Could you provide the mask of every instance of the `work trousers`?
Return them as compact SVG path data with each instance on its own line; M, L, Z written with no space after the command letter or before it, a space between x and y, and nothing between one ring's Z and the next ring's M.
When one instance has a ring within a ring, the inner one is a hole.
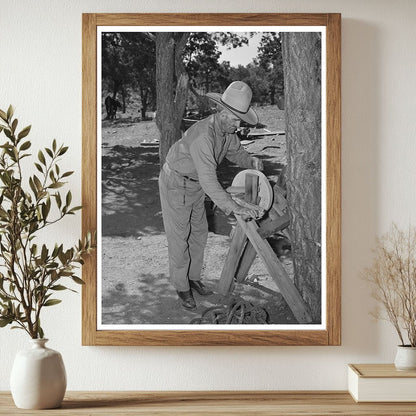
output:
M171 281L177 291L186 291L190 290L189 280L200 280L205 248L208 234L208 227L204 202L205 194L199 183L186 178L173 171L162 169L159 178L159 187L164 227L168 242L169 264L169 270Z

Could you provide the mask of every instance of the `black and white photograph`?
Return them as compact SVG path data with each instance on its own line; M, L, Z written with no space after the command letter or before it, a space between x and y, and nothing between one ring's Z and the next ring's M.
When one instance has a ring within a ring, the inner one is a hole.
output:
M97 38L97 329L242 329L326 329L326 60L325 27L140 27L99 27Z

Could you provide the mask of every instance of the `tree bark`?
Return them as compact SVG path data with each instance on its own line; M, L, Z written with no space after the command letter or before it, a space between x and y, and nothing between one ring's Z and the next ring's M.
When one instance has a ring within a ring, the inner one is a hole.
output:
M160 32L156 34L156 90L157 104L156 123L161 135L159 150L160 166L163 166L168 152L173 143L180 139L181 135L181 123L186 104L189 78L182 63L182 54L190 33Z
M148 88L142 87L140 87L141 108L141 119L144 120L146 119L146 114L148 106L148 98L149 92Z
M295 284L311 310L314 322L320 322L321 318L321 137L321 49L320 34L303 32L299 33L283 33L283 60L285 95L286 130L287 150L287 197L291 220L292 252L294 261L295 279Z

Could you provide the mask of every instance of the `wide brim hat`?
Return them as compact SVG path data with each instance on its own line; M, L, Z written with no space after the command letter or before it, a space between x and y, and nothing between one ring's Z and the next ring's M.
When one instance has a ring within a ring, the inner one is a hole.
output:
M218 104L227 109L242 120L250 125L256 125L259 121L257 113L250 107L252 96L251 88L245 83L241 81L235 81L229 85L222 95L218 93L207 93L206 96Z

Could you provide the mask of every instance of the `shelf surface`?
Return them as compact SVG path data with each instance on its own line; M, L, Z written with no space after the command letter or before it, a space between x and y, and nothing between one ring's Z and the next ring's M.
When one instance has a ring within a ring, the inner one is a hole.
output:
M61 408L43 411L17 409L9 392L0 392L0 415L37 415L41 414L49 416L66 415L104 415L120 416L135 415L166 415L173 416L196 415L206 416L215 415L265 415L272 416L313 415L317 416L332 415L392 416L407 415L416 415L415 403L355 403L351 396L345 391L235 391L200 391L188 392L184 391L164 392L129 392L67 392Z

